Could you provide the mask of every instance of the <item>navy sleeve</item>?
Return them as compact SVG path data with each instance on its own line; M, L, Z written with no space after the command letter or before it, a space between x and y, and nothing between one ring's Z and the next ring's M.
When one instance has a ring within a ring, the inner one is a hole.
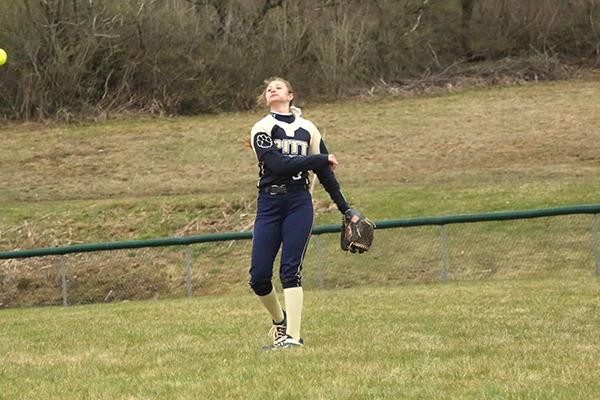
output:
M328 167L326 168L321 168L314 171L318 177L320 182L336 205L339 211L343 214L350 208L346 200L341 192L340 186L332 169ZM319 145L321 154L327 155L328 153L326 146L322 138Z
M290 174L294 175L301 171L308 170L313 170L328 167L329 163L327 154L323 154L304 156L287 156L282 154L274 144L270 135L263 132L254 135L253 144L258 160L264 163L269 169L282 174Z
M319 149L321 154L329 154L329 153L325 144L322 138L321 139L319 145Z
M318 177L320 182L336 205L339 211L343 214L350 208L345 199L342 193L338 182L331 168L328 167L315 170L315 172Z

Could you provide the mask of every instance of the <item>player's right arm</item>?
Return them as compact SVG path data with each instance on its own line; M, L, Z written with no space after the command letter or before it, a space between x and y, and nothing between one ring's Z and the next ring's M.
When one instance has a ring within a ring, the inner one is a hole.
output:
M289 156L283 155L273 142L271 134L263 131L260 126L255 126L252 131L251 136L251 144L254 151L259 162L263 162L269 169L280 174L287 174L294 175L302 171L320 169L329 166L330 161L328 155L321 154L306 156Z

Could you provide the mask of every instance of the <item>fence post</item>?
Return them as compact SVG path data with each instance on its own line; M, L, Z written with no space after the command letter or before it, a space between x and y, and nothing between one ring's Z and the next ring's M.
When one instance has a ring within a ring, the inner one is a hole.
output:
M592 250L595 262L595 275L600 277L600 214L592 214Z
M445 225L439 225L440 239L440 250L441 272L441 280L445 281L448 280L449 261L448 252L447 237L445 227Z
M318 284L320 289L324 289L325 285L324 284L324 274L322 262L321 245L320 240L321 242L320 235L314 235L316 236L315 241L315 257L316 261L315 261L317 269Z
M187 245L184 251L185 276L187 295L188 297L192 297L192 281L191 260L191 246Z
M60 260L60 269L61 279L62 293L63 305L64 307L68 306L68 301L67 297L68 285L66 273L65 259L65 255L61 255Z

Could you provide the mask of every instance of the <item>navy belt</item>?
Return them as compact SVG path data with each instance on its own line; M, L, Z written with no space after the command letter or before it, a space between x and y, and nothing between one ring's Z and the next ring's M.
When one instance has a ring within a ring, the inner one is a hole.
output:
M289 192L294 192L308 190L308 185L288 185L283 184L279 185L270 185L262 188L259 190L269 194L274 195L285 194Z

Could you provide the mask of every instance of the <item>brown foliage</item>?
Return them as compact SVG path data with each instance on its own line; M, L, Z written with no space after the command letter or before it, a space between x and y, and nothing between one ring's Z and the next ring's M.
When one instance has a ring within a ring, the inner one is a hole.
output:
M521 58L564 62L573 61L596 65L600 62L600 2L593 0L526 2L515 0L459 0L440 2L425 0L376 0L365 2L350 0L315 0L296 2L282 0L228 1L198 0L100 0L27 0L22 2L3 2L0 6L0 46L9 50L10 62L0 70L0 119L43 119L106 118L127 112L180 115L252 108L262 80L271 75L285 75L307 96L345 96L358 88L366 90L381 80L388 82L418 79L440 73L456 63Z

